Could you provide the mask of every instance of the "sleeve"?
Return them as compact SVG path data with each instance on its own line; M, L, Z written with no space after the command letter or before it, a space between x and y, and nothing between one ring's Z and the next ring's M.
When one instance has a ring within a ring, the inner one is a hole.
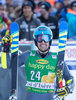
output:
M3 69L5 69L10 68L10 64L11 60L10 53L2 52L1 53L1 64Z
M6 13L5 12L1 12L2 18L3 20L7 25L8 26L7 29L10 29L11 21L8 17Z
M64 64L63 77L65 81L66 86L70 86L72 92L73 90L75 85L74 80L74 78L71 74L69 69L68 68L67 64L65 62Z
M63 78L65 82L66 87L67 86L70 86L71 90L72 92L73 90L75 85L74 82L74 78L71 74L69 69L68 68L67 64L65 63L64 62L63 69ZM59 88L58 80L56 76L56 88Z
M30 54L30 51L27 51L25 52L20 55L19 56L18 65L21 66L25 64L26 64L28 58Z
M14 56L12 59L12 61L12 62L16 60L13 60L13 59L17 59L18 57L18 67L22 66L22 65L26 64L28 58L30 54L30 51L27 51L23 53L17 57L18 56ZM2 57L7 59L4 59L6 60L6 64L8 65L6 65L8 69L9 68L12 66L10 66L11 62L11 54L10 53L6 53L6 55L1 55L1 60L2 58ZM3 57L3 56L4 56L5 57ZM3 60L3 61L4 61L5 60ZM1 62L2 64L2 61ZM3 63L3 65L4 65L4 64Z
M69 69L68 68L67 64L65 62L64 64L63 73L63 77L65 80L66 81L70 80L68 79L73 79L73 76L71 74Z

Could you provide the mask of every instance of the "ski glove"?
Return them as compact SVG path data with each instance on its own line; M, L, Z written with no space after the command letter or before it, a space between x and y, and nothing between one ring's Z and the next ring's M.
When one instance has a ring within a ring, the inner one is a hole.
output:
M71 94L70 87L71 86L64 86L64 87L57 89L56 94L57 92L58 96L62 97L67 96L70 92Z
M9 52L10 51L10 47L12 42L12 37L9 33L9 29L8 31L7 29L6 34L2 39L1 41L2 47L2 51L5 52Z

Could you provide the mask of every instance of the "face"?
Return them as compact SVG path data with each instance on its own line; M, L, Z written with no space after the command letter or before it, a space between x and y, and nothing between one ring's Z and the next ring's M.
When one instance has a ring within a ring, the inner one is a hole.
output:
M47 12L44 8L40 7L40 11L41 15L46 15Z
M44 40L41 42L37 42L38 49L43 52L45 52L49 47L49 42L44 42Z
M55 7L57 10L61 8L62 6L63 5L59 2L58 1L55 5Z
M25 16L31 16L32 14L32 10L30 6L24 6L23 8L23 12Z

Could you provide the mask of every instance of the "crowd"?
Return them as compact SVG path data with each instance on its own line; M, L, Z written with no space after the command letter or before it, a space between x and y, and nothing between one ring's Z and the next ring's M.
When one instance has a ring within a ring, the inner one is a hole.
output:
M59 33L59 24L61 20L66 20L68 24L68 37L66 38L71 38L75 36L76 32L75 28L76 16L75 17L76 13L76 1L74 0L23 0L19 0L19 2L16 0L2 0L2 1L0 0L0 13L5 13L3 14L4 18L0 17L0 20L3 20L1 24L0 22L0 32L2 37L5 34L6 30L8 27L8 25L12 23L14 21L16 21L18 23L20 31L19 40L21 41L30 40L28 41L33 40L33 33L36 27L40 25L45 25L49 27L53 32L53 39L58 39ZM8 23L7 19L8 21L9 19L9 24ZM70 19L69 17L70 15ZM6 2L3 2L4 1Z
M75 24L76 6L76 1L74 0L21 0L18 1L22 3L18 3L17 0L2 0L6 2L2 3L4 2L0 1L0 11L5 12L3 13L7 13L3 16L8 16L7 19L8 19L12 22L10 24L14 21L16 21L18 23L20 31L19 40L23 41L28 40L33 40L33 33L36 27L40 25L45 25L49 27L53 32L53 39L58 39L59 33L59 24L61 20L66 20L68 24L68 37L66 38L70 38L74 37L76 33L75 29L75 25L73 24ZM8 25L7 21L5 21L4 20L3 18L3 27L5 28L0 27L0 31L1 35L4 35L6 31L5 31ZM69 20L69 15L71 16ZM4 22L5 22L7 24L4 24ZM0 24L2 24L1 22Z

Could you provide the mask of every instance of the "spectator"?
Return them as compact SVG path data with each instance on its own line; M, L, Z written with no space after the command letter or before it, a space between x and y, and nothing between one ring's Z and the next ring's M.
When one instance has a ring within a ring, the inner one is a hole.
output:
M54 6L53 9L53 13L58 19L59 20L60 13L62 9L62 3L60 1L56 1Z
M9 5L8 10L8 16L11 20L13 22L15 20L14 15L14 9L13 5Z
M9 10L10 5L14 5L13 2L13 0L6 0L6 4L5 2L7 13Z
M24 40L22 39L29 40L33 40L33 32L36 27L40 25L40 20L36 18L35 17L33 13L34 9L35 9L35 5L33 1L27 0L29 1L25 1L22 6L22 12L21 17L16 20L17 24L18 23L20 31L19 38L19 40Z
M41 21L41 23L49 27L53 32L53 39L58 39L59 30L58 27L58 22L56 18L57 17L51 16L50 15L49 10L51 6L50 3L46 2L44 2L40 4L40 8L41 16L39 18Z
M76 38L76 1L73 1L70 6L70 7L67 11L66 17L68 22L68 36L69 40L71 38Z
M3 5L2 1L0 1L0 10L4 11L5 10L4 7L4 3Z
M66 20L66 15L68 7L69 8L71 1L72 0L63 0L63 7L60 13L60 20Z
M6 27L8 29L10 28L11 21L8 17L6 13L3 9L3 5L1 1L0 3L0 32L1 36L4 36L6 31ZM6 26L6 25L7 25L8 26Z
M47 1L45 0L40 0L36 2L35 0L36 5L35 12L36 16L39 17L40 16L40 12L39 7L42 2Z

